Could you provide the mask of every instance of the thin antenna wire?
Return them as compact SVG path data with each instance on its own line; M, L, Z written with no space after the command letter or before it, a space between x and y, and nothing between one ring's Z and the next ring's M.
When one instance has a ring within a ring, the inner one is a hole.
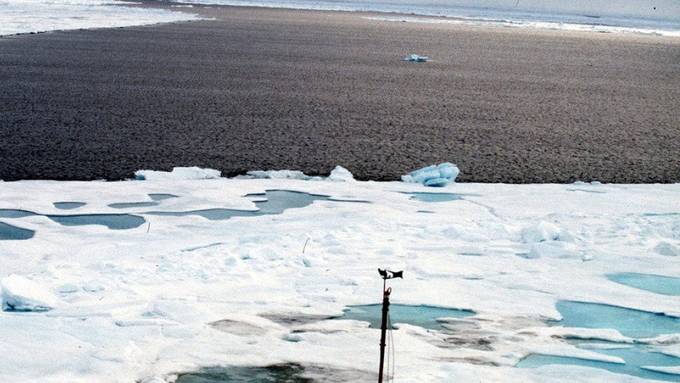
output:
M390 379L390 359L392 343L389 338L389 334L387 339L387 341L386 339L388 349L387 350L386 371L386 382L389 383ZM391 328L389 311L388 310L387 319L387 326L389 332Z
M394 335L392 332L392 318L388 311L387 316L387 327L389 332L387 341L388 345L387 354L387 382L394 381L394 371L396 364L395 354L394 349ZM392 369L390 372L390 359L392 362Z
M392 369L391 373L388 377L388 380L394 381L395 373L396 362L395 351L394 341L392 328L393 328L391 321L391 317L388 312L389 337L389 341L391 353L392 357L391 356L392 362ZM388 370L389 372L389 368L388 366Z

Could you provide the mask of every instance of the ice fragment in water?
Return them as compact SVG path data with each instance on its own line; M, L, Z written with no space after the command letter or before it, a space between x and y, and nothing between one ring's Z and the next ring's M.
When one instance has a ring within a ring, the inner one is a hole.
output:
M411 54L405 58L404 57L404 61L415 62L426 62L430 59L429 58L428 56L421 56L417 54Z
M402 181L413 183L420 183L426 186L441 187L448 185L450 183L454 182L459 173L459 169L456 165L449 163L443 163L438 165L433 165L413 171L406 175L402 176Z

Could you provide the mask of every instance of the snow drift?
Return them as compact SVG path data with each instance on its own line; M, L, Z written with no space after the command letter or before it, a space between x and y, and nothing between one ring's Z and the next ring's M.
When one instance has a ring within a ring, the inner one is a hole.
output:
M47 311L55 307L57 299L53 294L43 287L36 283L24 277L17 275L11 275L1 280L0 284L2 288L2 305L3 311Z

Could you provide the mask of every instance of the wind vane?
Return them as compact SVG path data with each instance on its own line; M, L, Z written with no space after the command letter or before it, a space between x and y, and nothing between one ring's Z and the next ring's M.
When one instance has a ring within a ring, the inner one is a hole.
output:
M387 324L389 313L389 306L390 304L389 299L391 292L391 287L386 287L386 282L388 279L399 278L403 278L403 271L392 271L385 269L378 269L379 274L383 279L383 295L382 312L381 327L380 350L380 363L379 368L378 383L383 383L383 375L386 339Z

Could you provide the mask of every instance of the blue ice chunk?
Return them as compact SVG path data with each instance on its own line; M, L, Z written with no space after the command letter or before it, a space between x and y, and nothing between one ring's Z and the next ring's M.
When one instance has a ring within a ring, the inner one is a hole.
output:
M423 183L425 186L436 187L443 187L449 184L451 181L447 178L437 177L439 178L432 178L428 179Z
M454 182L459 173L459 168L455 165L447 162L437 165L433 165L413 171L406 175L402 176L402 181L407 182L420 183L426 186L442 187Z
M418 62L426 62L430 59L429 58L428 56L423 56L416 54L411 54L403 59L405 60L403 61Z
M450 179L453 181L458 176L459 172L459 170L456 165L446 162L448 163L443 163L438 166L438 169L440 173L441 177Z
M432 165L412 172L410 174L414 181L415 182L424 184L427 180L436 178L440 178L440 173L436 165Z

